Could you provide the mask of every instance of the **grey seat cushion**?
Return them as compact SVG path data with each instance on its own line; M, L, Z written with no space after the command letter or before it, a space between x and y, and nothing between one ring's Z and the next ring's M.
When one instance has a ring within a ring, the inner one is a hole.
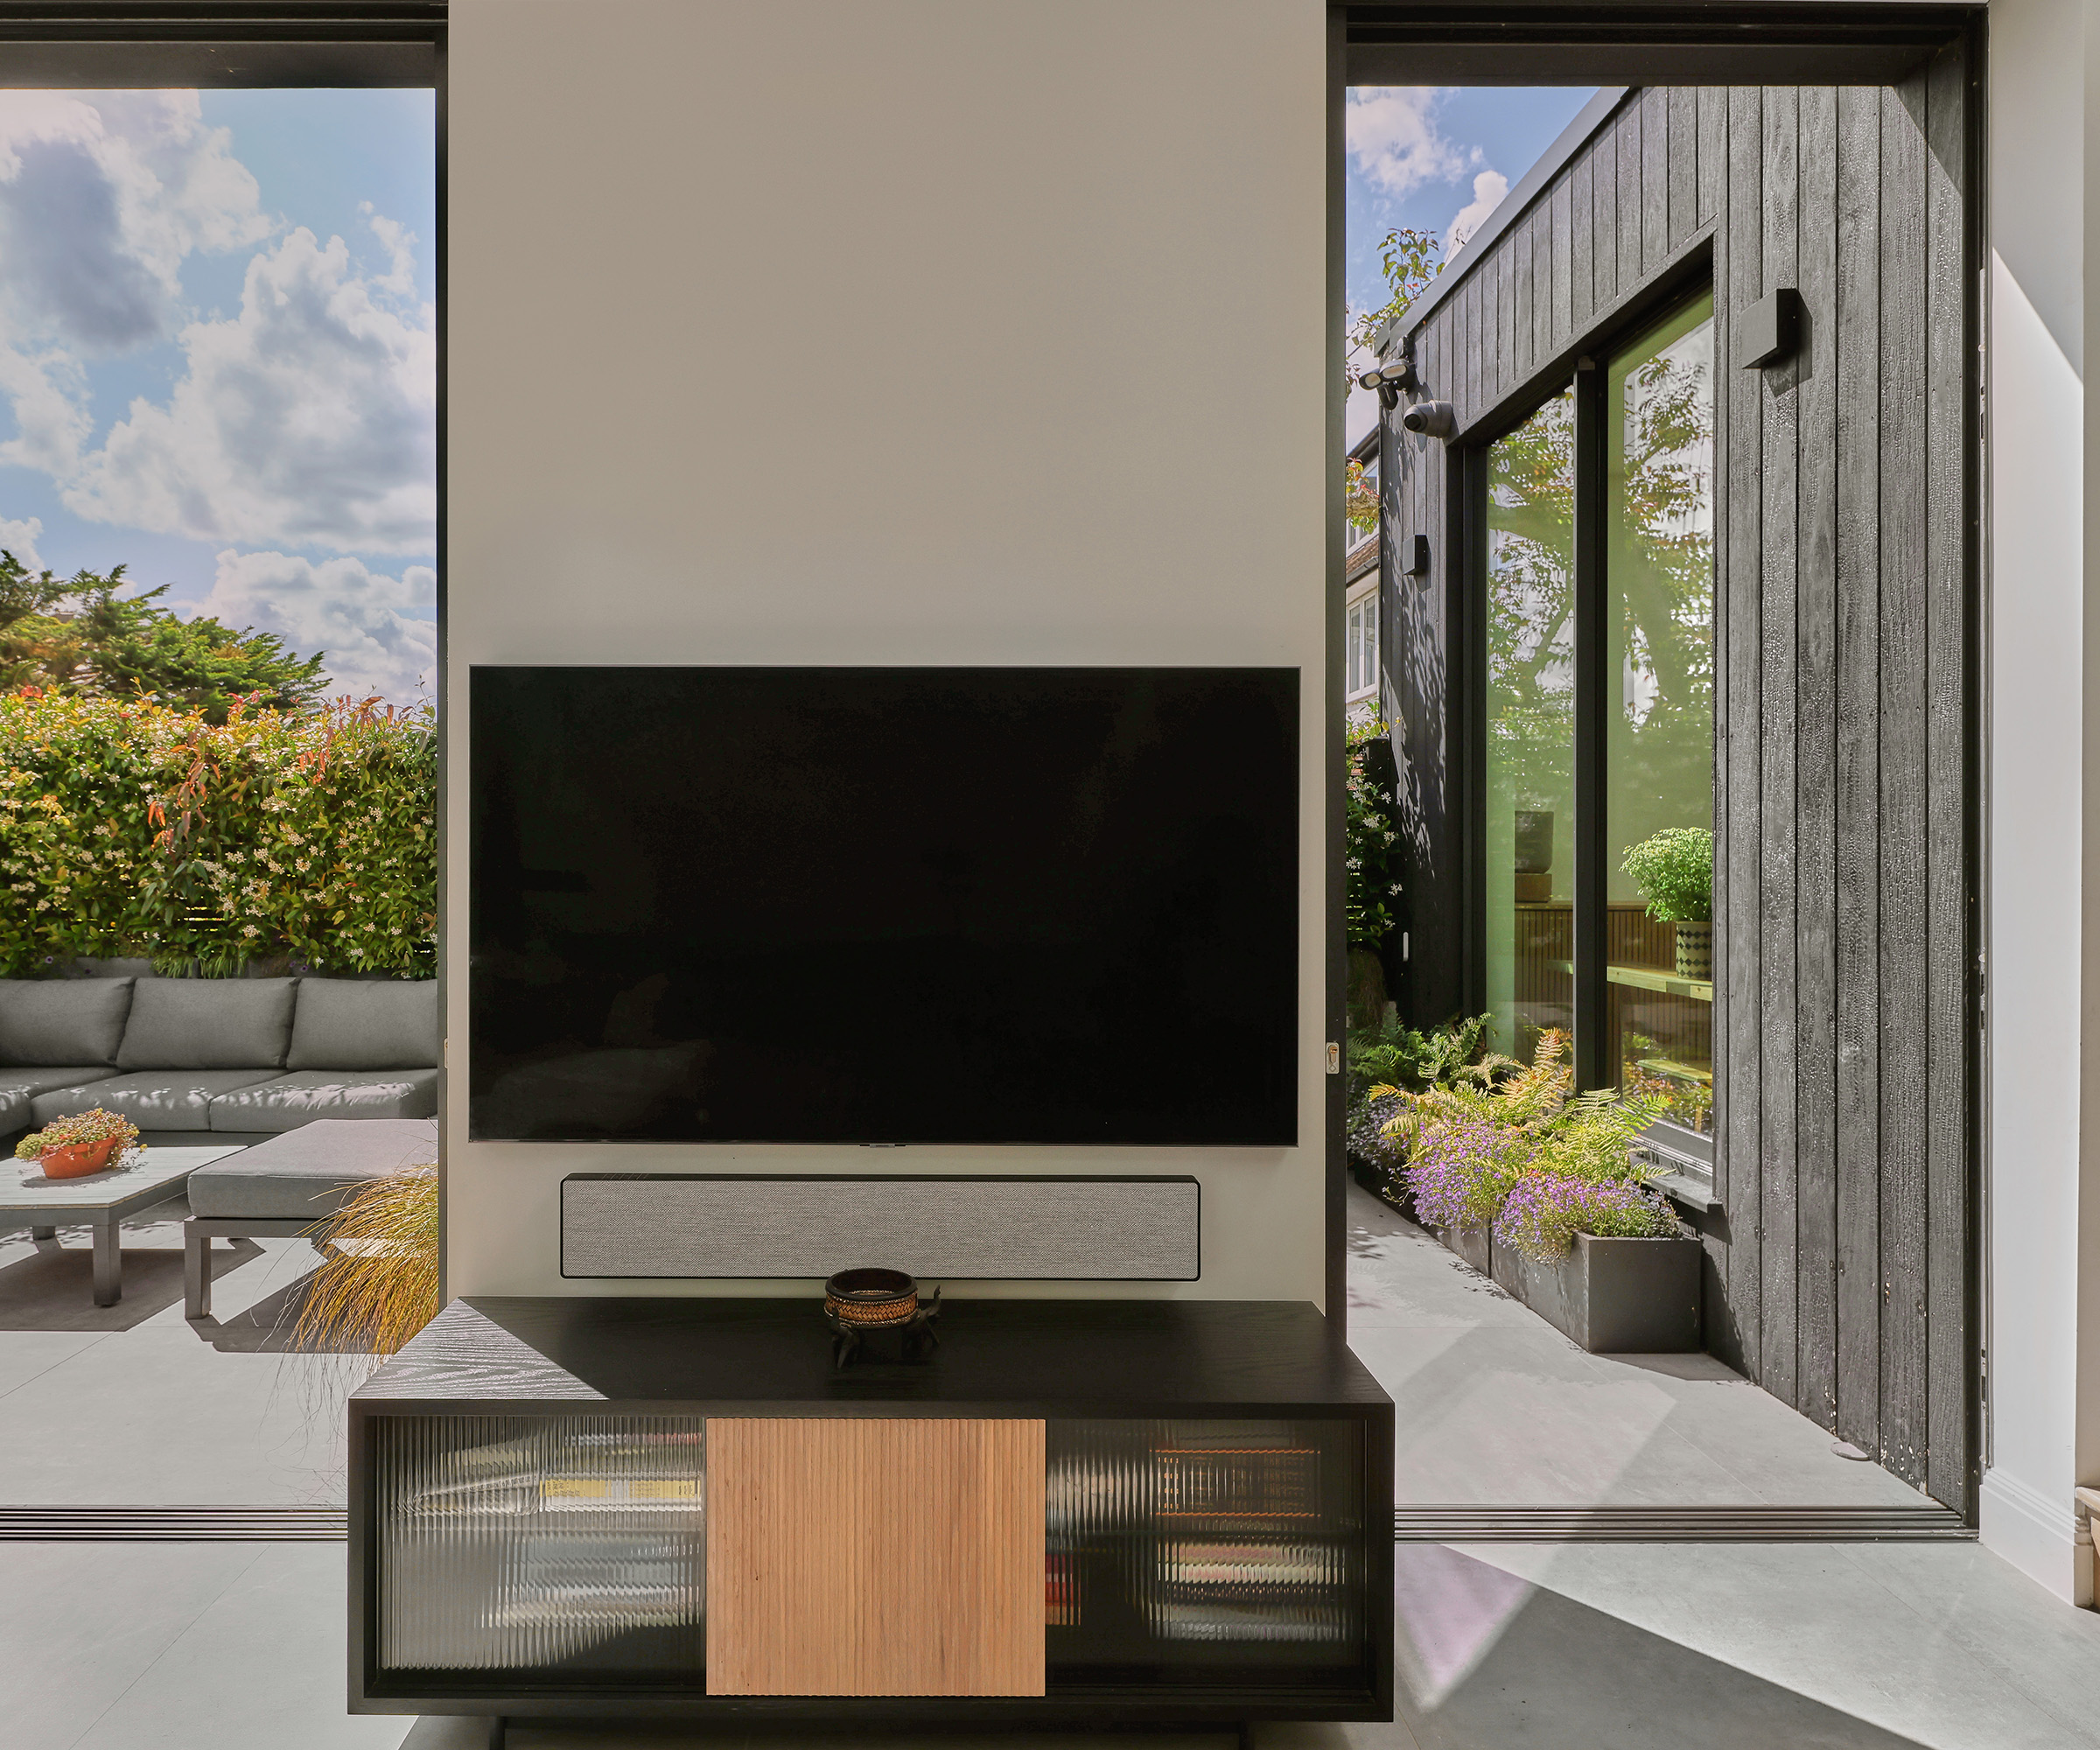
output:
M436 1067L439 1060L439 1022L436 980L374 981L306 977L299 982L287 1068L292 1070L364 1070Z
M0 1136L27 1128L32 1120L33 1097L41 1093L104 1079L109 1074L106 1066L89 1067L0 1068Z
M152 1070L136 1072L38 1094L31 1102L33 1121L40 1125L57 1117L101 1108L128 1120L143 1130L199 1130L210 1128L210 1104L216 1096L276 1077L276 1071L265 1068L247 1069Z
M138 980L116 1061L121 1069L274 1070L284 1066L291 1031L297 979L155 979Z
M132 1003L135 980L130 977L0 981L0 1065L60 1067L88 1063L115 1064Z
M362 1072L310 1071L292 1073L219 1096L210 1103L210 1124L215 1132L284 1132L317 1120L354 1119L433 1119L437 1110L438 1071L434 1068Z
M193 1171L187 1186L192 1214L212 1219L312 1219L334 1212L362 1184L406 1167L436 1162L438 1122L430 1120L323 1120L304 1125Z

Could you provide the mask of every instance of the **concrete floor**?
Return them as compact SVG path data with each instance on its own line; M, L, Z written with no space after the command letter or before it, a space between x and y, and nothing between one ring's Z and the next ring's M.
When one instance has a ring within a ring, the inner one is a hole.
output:
M13 1504L306 1504L343 1498L343 1396L369 1363L363 1358L285 1353L303 1284L319 1259L303 1240L218 1242L212 1319L192 1326L183 1318L181 1227L188 1205L178 1198L122 1230L123 1296L108 1309L93 1306L89 1230L61 1228L56 1246L36 1246L22 1230L0 1234L0 1502Z
M1352 1186L1349 1206L1351 1344L1396 1400L1397 1498L1419 1503L1921 1505L1925 1498L1880 1468L1836 1457L1830 1436L1707 1356L1590 1356L1376 1199ZM182 1319L180 1229L187 1206L178 1199L124 1230L124 1298L109 1309L92 1306L88 1231L62 1229L58 1249L34 1247L22 1233L0 1237L0 1502L27 1503L298 1504L341 1499L342 1396L368 1364L359 1358L284 1352L314 1252L300 1240L220 1245L213 1320L193 1326Z
M1838 1457L1831 1436L1707 1355L1592 1356L1370 1194L1352 1184L1348 1201L1349 1343L1396 1402L1396 1499L1408 1503L1926 1506L1927 1498L1879 1466Z
M1261 1750L1776 1750L1777 1746L1852 1750L2062 1750L2100 1744L2100 1617L2065 1607L1976 1545L1616 1545L1397 1549L1399 1719L1390 1726L1261 1727ZM344 1552L337 1544L0 1544L0 1739L12 1750L463 1750L477 1742L469 1721L347 1717L342 1712ZM635 1740L620 1731L519 1727L510 1740L518 1750L588 1750ZM1067 1741L1029 1733L998 1741L1004 1750L1063 1750ZM994 1740L936 1740L951 1750Z

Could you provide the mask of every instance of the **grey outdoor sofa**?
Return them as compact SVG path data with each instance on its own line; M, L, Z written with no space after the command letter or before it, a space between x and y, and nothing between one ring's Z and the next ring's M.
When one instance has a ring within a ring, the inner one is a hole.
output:
M421 1119L317 1120L196 1169L190 1174L187 1191L191 1216L185 1223L186 1318L203 1320L210 1312L210 1247L214 1238L291 1237L309 1234L314 1224L340 1208L364 1184L410 1166L435 1164L438 1152L438 1123L435 1117Z
M120 976L0 981L0 1138L99 1106L136 1124L148 1144L249 1143L322 1119L432 1118L436 1114L440 1046L436 982L321 978L203 979Z

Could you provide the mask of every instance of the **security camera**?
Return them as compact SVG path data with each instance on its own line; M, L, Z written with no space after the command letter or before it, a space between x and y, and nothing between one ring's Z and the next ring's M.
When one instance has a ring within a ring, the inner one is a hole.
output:
M1456 424L1454 410L1450 402L1426 401L1416 403L1403 413L1401 422L1404 429L1412 433L1440 439L1448 439L1455 436Z

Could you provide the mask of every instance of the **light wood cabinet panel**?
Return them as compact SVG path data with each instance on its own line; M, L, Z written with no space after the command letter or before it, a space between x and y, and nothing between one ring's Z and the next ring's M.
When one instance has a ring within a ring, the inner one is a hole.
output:
M1042 1696L1045 1691L1045 1424L1039 1421L929 1418L710 1418L707 1426L706 1690L713 1695Z

